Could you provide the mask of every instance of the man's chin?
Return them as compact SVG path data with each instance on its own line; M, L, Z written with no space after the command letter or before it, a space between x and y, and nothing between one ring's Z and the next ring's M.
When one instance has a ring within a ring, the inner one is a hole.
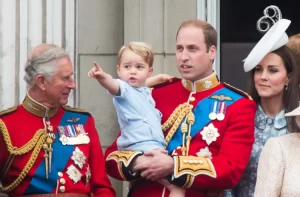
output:
M58 107L64 106L68 104L68 100L64 101L66 100L60 102L60 106Z

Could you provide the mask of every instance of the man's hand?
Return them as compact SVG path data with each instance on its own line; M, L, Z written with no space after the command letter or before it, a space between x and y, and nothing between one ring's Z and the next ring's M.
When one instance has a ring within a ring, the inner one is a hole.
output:
M166 154L160 150L152 150L154 151L145 152L144 155L145 159L144 159L139 162L139 161L133 166L133 170L136 171L141 171L141 176L149 180L155 181L163 178L173 173L174 163L173 158Z
M106 77L106 74L100 67L96 62L94 62L94 66L88 73L88 77L98 79L102 79Z

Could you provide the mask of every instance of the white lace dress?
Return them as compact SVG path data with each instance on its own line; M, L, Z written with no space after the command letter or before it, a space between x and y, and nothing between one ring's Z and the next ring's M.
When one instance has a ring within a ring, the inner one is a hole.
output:
M268 140L261 154L259 162L255 192L255 197L299 197L300 195L300 137L299 133L293 133L277 138L272 138Z

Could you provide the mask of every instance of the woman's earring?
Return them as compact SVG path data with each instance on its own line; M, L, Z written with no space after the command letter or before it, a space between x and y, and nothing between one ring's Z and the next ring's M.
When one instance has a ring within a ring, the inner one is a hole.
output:
M288 89L288 83L285 87L286 92Z

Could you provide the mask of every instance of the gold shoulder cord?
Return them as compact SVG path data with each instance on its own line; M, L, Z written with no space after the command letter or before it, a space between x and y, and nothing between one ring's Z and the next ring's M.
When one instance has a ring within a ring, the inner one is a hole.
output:
M9 185L0 189L0 191L6 192L6 193L11 191L17 187L23 180L30 170L35 162L40 151L48 135L47 134L44 129L39 129L30 141L20 148L14 147L13 146L7 129L3 121L1 119L0 122L0 131L3 136L5 142L7 147L7 149L10 154L10 158L7 162L3 170L3 173L1 173L3 179L7 172L12 162L12 157L20 155L23 155L33 150L31 155L27 163L24 168L21 172L19 176Z
M191 126L194 124L195 118L194 114L193 114L191 105L187 103L183 103L185 104L180 104L173 112L166 122L162 125L162 129L164 132L171 127L171 128L167 135L165 139L165 148L167 147L170 141L174 135L180 124L184 118L186 118L185 119L181 126L181 132L183 133L182 146L181 150L183 155L188 155L191 138L190 134L191 132ZM185 137L186 135L187 133L187 137ZM186 139L186 144L185 142Z

